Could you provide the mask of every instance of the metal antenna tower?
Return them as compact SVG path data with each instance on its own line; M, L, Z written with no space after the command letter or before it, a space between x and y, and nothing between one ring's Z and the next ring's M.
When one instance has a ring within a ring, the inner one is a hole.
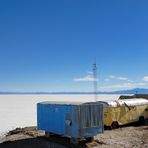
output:
M95 61L93 65L93 72L94 82L93 80L94 84L94 98L96 102L97 100L97 72L96 59L95 60Z

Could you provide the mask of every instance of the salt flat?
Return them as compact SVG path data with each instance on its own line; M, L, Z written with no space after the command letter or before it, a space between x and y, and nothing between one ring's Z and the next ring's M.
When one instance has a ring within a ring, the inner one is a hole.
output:
M36 126L36 105L38 102L47 101L70 101L75 102L73 101L80 102L88 102L95 101L94 99L94 95L61 95L57 94L59 95L0 95L0 135L3 135L10 130L15 129L16 127L35 126ZM118 99L120 95L98 95L98 101L107 100L114 100Z

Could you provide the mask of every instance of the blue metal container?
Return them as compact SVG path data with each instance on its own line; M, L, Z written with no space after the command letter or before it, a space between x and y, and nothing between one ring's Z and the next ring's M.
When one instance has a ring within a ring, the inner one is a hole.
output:
M99 103L93 102L86 103L74 102L75 103L69 102L42 102L37 104L37 126L39 130L44 130L44 131L68 137L77 138L87 138L92 137L98 134L98 133L102 133L104 129L103 118L103 105Z

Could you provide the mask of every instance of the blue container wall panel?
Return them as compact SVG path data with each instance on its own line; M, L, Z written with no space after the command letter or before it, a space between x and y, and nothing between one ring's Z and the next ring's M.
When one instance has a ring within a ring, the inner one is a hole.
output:
M66 117L64 117L68 114L71 115L72 113L72 107L68 106L55 105L51 104L53 105L47 104L49 105L44 105L38 104L38 128L43 130L59 134L64 135L65 135L67 131L66 126L67 122L66 124ZM71 135L71 133L68 134Z
M46 105L38 104L37 111L37 123L38 129L43 130L50 132L51 132L62 135L74 137L78 137L79 135L79 127L78 116L76 111L78 110L78 106L74 106L70 105L71 106L65 105L66 106L62 105L63 106L59 105ZM68 121L70 122L68 125Z

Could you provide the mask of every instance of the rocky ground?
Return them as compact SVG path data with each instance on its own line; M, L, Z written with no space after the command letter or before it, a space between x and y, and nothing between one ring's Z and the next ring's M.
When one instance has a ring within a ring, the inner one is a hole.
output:
M92 142L87 142L79 143L81 144L75 146L70 144L66 141L60 142L60 138L56 139L56 140L52 138L45 138L44 134L46 134L42 131L40 131L36 130L36 127L34 127L18 128L14 130L9 132L5 137L0 137L0 148L57 148L78 147L105 148L148 148L148 125L136 126L138 125L128 125L130 126L119 127L121 128L110 130L105 129L103 134L98 134Z

